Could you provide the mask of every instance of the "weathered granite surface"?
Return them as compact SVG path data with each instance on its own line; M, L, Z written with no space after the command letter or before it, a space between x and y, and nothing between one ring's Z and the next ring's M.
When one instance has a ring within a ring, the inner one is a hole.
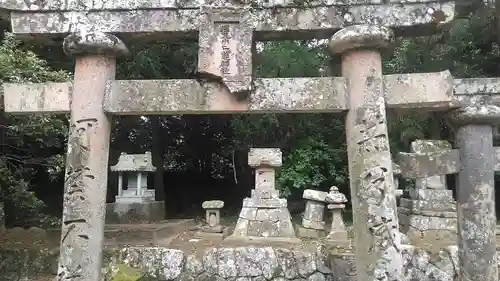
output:
M379 24L393 28L402 35L408 35L404 31L410 28L414 36L418 30L425 34L434 31L433 26L449 22L454 18L455 1L404 1L384 3L377 1L359 1L354 6L345 1L316 1L299 3L291 0L281 1L246 1L242 2L212 1L62 1L47 1L41 2L4 0L1 8L23 11L10 13L13 32L18 35L31 35L23 37L28 38L35 35L47 38L52 35L66 34L72 30L83 28L99 32L115 34L121 37L133 37L135 33L141 33L141 39L154 38L160 34L165 38L178 38L180 32L192 38L204 23L202 19L203 13L201 7L205 5L211 8L222 7L229 10L233 7L243 9L249 27L255 31L255 37L265 40L282 39L300 36L304 38L325 38L347 25L366 24Z
M212 248L195 255L188 255L179 250L157 247L134 247L119 249L106 249L104 255L103 281L115 281L111 278L122 272L140 272L139 276L149 276L143 280L159 281L174 280L178 281L209 280L220 280L261 281L265 280L282 281L290 280L327 281L357 281L355 259L353 253L327 252L321 245L316 252L303 251L272 247L253 247L249 246L232 248ZM456 246L450 246L432 251L425 250L411 245L402 245L402 249L404 261L404 273L401 281L454 281L458 273L458 250ZM54 273L54 268L57 261L57 253L45 250L34 251L16 250L0 250L0 280L16 280L42 273L50 275ZM499 255L497 251L497 265Z
M341 72L348 82L349 104L350 109L346 116L346 132L350 190L353 207L355 238L357 264L359 281L383 280L392 281L398 280L402 273L401 236L399 231L391 155L389 143L384 90L383 85L382 65L381 56L378 48L391 45L394 38L393 31L385 26L377 25L352 25L334 34L330 40L329 46L332 52L342 52Z
M233 111L219 109L215 110L212 103L206 102L215 98L218 88L209 84L202 85L196 80L185 79L181 80L121 80L110 82L103 102L104 109L108 114L117 115L169 114L188 113L229 113ZM347 93L345 77L318 77L316 78L258 78L254 80L253 92L248 101L241 101L244 111L254 112L340 112L347 110ZM383 75L385 100L388 108L419 108L423 110L444 110L457 107L455 100L460 98L452 95L454 88L466 88L459 82L453 87L453 78L448 71L433 73ZM69 112L69 97L72 90L72 83L50 83L20 84L3 83L5 95L5 110L10 113Z

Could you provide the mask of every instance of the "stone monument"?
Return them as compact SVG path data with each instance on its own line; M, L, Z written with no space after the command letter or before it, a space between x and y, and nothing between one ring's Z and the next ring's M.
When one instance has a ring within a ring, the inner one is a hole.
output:
M131 154L121 153L117 164L110 167L111 171L118 172L118 195L116 195L114 203L107 203L106 218L106 222L111 224L144 223L150 223L164 220L165 208L164 201L155 201L155 189L148 189L148 173L156 171L156 167L152 166L152 157L150 151L143 154ZM127 183L124 189L124 175Z
M287 208L287 200L279 197L279 192L276 188L275 183L275 169L282 165L282 154L280 150L276 148L251 148L248 157L248 165L255 168L255 189L251 190L251 197L243 199L243 206L241 211L233 233L228 239L247 238L257 239L259 238L278 239L294 242L295 234L291 220L290 214Z
M297 229L297 233L299 237L304 237L317 238L325 236L325 225L324 216L325 202L326 192L308 189L303 191L303 198L306 199L306 204L304 214L302 220L302 225Z
M200 230L195 235L200 238L219 239L223 239L227 234L227 230L221 225L220 220L220 211L224 206L224 201L218 200L212 200L208 201L204 201L202 204L202 208L205 209L206 215L206 225L202 226Z
M457 232L457 222L456 203L452 195L452 191L447 189L446 182L446 175L438 174L415 179L415 188L407 190L405 197L401 198L398 213L401 231L406 234L411 241L415 241L415 239L424 239L427 241L439 241L446 244L456 244ZM411 145L412 153L407 154L416 157L422 155L426 155L430 157L434 155L441 155L452 152L457 156L458 151L452 151L451 144L446 141L436 140L416 140Z

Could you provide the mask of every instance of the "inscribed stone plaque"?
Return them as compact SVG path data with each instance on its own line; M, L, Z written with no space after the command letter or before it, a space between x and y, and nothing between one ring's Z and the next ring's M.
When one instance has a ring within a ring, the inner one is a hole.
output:
M222 8L202 7L202 21L199 32L199 45L198 72L205 73L217 77L221 77L223 81L228 87L231 92L239 92L251 90L252 80L252 29L247 22L247 14L244 9L227 7Z

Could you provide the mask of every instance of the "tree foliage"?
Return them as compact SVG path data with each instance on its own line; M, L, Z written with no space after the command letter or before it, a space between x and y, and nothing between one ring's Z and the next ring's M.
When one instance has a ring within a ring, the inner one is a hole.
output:
M21 116L5 115L2 109L0 120L1 147L0 164L0 197L6 205L8 215L7 220L14 224L28 224L27 218L37 221L46 219L40 216L40 210L46 205L31 192L36 184L36 179L44 175L50 179L46 182L49 184L63 172L63 156L67 131L67 117L50 115L40 116ZM46 61L36 56L34 52L19 48L19 43L8 33L0 46L0 76L3 82L13 82L17 83L55 81L66 81L71 77L67 72L49 69ZM53 187L45 186L56 193L62 186Z

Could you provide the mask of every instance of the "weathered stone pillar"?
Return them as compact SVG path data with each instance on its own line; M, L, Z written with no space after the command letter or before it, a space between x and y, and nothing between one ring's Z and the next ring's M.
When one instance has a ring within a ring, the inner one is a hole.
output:
M354 218L356 254L358 280L363 281L383 280L392 281L401 279L403 262L400 247L400 236L396 211L395 188L393 178L392 163L388 137L385 103L382 75L382 65L380 53L377 49L390 46L393 42L394 36L392 30L384 27L372 25L355 25L343 29L334 34L330 42L330 47L333 52L342 54L342 75L347 78L349 109L346 118L346 132L348 148L350 186Z
M61 244L57 280L90 281L100 281L105 216L110 128L108 117L104 114L102 105L106 84L115 77L115 56L126 53L128 48L115 36L99 33L91 32L83 34L72 34L65 39L63 44L65 53L69 55L76 55L76 63L74 77L73 91L71 101L71 119L66 164L65 187Z
M500 107L470 103L466 107L453 111L449 117L453 125L457 127L456 138L456 145L459 150L461 166L460 172L458 173L457 198L458 229L459 263L459 281L471 281L478 280L491 281L498 280L498 267L495 254L496 250L496 223L494 185L494 160L495 154L493 148L493 124L500 119Z

